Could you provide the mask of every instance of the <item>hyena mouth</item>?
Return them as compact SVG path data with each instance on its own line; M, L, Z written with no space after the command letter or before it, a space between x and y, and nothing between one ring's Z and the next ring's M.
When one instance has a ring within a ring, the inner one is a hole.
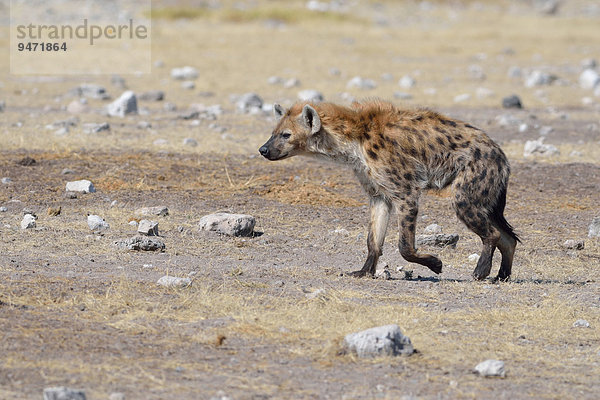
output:
M269 147L265 146L263 146L259 148L259 152L262 156L271 161L281 160L282 159L286 158L290 155L288 154L281 154L277 151L272 151Z

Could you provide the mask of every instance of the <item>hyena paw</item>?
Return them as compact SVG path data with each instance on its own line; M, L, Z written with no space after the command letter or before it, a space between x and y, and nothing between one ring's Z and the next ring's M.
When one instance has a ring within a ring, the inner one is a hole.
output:
M426 266L432 271L437 274L439 274L442 272L442 268L443 264L441 260L435 257L431 256L427 261L427 262Z
M368 274L366 271L362 270L358 270L356 271L355 271L347 273L348 276L351 276L357 278L363 278L361 277L371 276L371 274Z
M494 278L493 277L493 282L506 282L510 281L510 275L506 276L501 276L499 273L499 275Z

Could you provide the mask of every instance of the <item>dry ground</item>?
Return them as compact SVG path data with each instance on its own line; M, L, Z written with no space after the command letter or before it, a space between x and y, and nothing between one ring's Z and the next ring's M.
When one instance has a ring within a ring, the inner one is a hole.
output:
M70 117L64 108L72 99L64 94L83 81L104 84L115 98L119 93L106 76L22 77L8 75L8 60L0 59L0 99L8 104L0 118L0 175L13 181L0 187L0 205L9 209L0 216L0 399L40 398L43 387L63 385L85 389L90 399L105 399L113 392L124 392L128 399L207 399L222 392L234 399L293 398L397 399L402 398L600 398L600 240L586 237L588 224L600 213L600 113L597 105L581 106L581 97L592 95L576 86L581 59L600 56L598 18L581 13L587 2L568 2L558 16L541 16L523 2L464 3L452 8L436 2L430 12L415 3L361 2L349 15L298 13L304 3L263 1L249 11L200 11L194 3L171 2L154 10L153 58L167 63L149 76L125 76L133 91L163 90L180 111L164 112L162 103L140 103L149 114L109 120L111 131L89 136L81 132L81 123L107 121L100 111L106 102L91 100L77 127L58 137L44 125ZM341 274L359 268L364 260L368 213L365 198L351 174L333 165L298 158L271 164L259 158L256 149L270 135L271 117L235 114L228 95L256 90L269 102L291 103L300 89L314 87L336 102L350 77L360 75L378 80L377 90L350 90L352 96L392 98L401 75L414 74L418 82L405 106L427 105L481 126L506 149L513 167L506 216L524 238L516 253L513 280L507 283L472 282L469 255L480 250L479 240L456 220L446 193L429 193L422 201L418 230L433 222L461 237L456 249L433 249L446 264L440 277L403 261L396 250L397 230L389 231L382 261L390 264L393 280L352 279ZM399 325L420 352L411 357L362 360L338 354L344 334L391 322ZM167 249L164 253L118 252L111 243L136 233L128 223L140 206L168 205L171 214L156 219ZM257 217L256 237L243 239L200 233L196 227L200 216L219 210L248 213ZM549 70L564 79L558 85L529 89L505 76L511 65ZM546 140L561 149L560 157L529 160L522 155L523 141L539 137L534 125L554 127ZM222 104L226 114L195 126L176 117L193 103ZM489 357L506 361L506 379L484 379L471 374L472 367ZM171 67L194 65L202 72L192 92L167 77ZM92 179L99 192L72 199L63 197L66 180ZM158 287L154 282L164 274L194 277L191 287L177 290ZM112 227L102 237L88 232L86 214L101 214ZM515 92L521 94L527 109L508 112L499 108L501 97ZM532 126L526 133L496 124L498 114L510 114ZM265 83L270 75L300 78L301 88L286 89ZM38 213L38 229L23 231L18 227L25 207ZM585 239L585 250L562 249L565 239ZM472 80L467 67L480 64L488 78ZM475 94L477 87L491 88L496 95L481 100ZM458 106L451 99L460 93L472 93L472 99ZM193 148L181 145L183 138L193 137L201 144ZM576 319L587 319L591 328L573 328ZM26 155L37 161L29 167L16 163ZM8 46L7 29L0 31L0 46ZM61 215L51 217L45 211L61 206ZM306 296L317 289L326 289L321 297ZM330 67L340 68L341 76L329 76ZM384 72L394 75L390 83L379 78ZM138 129L141 120L151 122L152 128ZM154 145L155 139L168 139L168 144ZM226 128L225 136L209 124ZM182 14L195 19L173 20ZM385 17L388 24L372 23Z

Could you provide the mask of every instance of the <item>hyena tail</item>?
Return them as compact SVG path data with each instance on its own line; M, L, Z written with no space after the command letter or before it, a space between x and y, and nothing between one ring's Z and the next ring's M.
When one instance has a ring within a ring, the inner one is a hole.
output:
M515 240L520 243L521 241L518 235L514 232L514 228L510 224L505 218L503 214L505 209L507 192L507 187L505 184L503 188L502 188L496 204L494 208L492 209L491 218L497 225L501 229L505 232Z

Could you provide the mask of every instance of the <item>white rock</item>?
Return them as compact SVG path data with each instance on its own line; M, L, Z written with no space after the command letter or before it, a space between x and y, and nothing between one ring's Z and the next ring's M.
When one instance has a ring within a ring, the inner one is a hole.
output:
M543 143L543 136L537 140L529 141L526 142L524 148L524 156L527 157L536 155L545 156L551 156L556 155L560 153L558 149L555 146Z
M509 114L503 114L498 116L494 119L497 121L498 125L505 127L514 126L521 124L521 120L518 119Z
M585 247L585 243L583 240L579 240L569 239L564 242L562 246L567 249L574 250L583 250Z
M79 101L78 100L74 100L68 104L66 109L68 113L74 114L78 114L86 112L88 109L85 104L83 104Z
M272 76L268 78L267 82L272 85L274 85L281 84L283 81L283 79L277 76Z
M0 212L6 212L8 211L7 207L3 206L0 206Z
M454 249L459 239L459 234L432 234L430 235L417 235L416 242L418 246L424 245L436 247L444 247L448 246Z
M296 78L290 78L283 83L283 87L286 88L290 88L297 87L301 85L301 82Z
M263 103L263 101L261 97L254 93L246 93L238 98L236 102L236 108L240 111L246 113L251 112L256 109L261 110Z
M429 225L424 229L424 233L429 234L438 234L442 232L442 227L437 224L434 223Z
M140 208L135 211L136 214L143 215L151 216L154 215L161 216L165 216L169 214L169 209L165 206L156 206L154 207L146 207Z
M118 392L114 392L109 395L109 399L107 400L126 400L126 397L124 393Z
M333 233L338 234L344 236L349 236L349 231L344 228L338 228L334 230Z
M366 90L374 89L377 85L373 80L360 77L361 76L357 76L348 81L348 82L346 86L350 89L351 88L356 88Z
M556 76L543 72L539 70L533 70L530 74L525 81L525 87L531 88L537 86L547 85L551 85L557 78Z
M505 371L505 365L503 361L490 359L480 363L475 367L474 371L478 374L484 377L500 377L504 378L506 374Z
M168 143L169 143L167 139L164 139L160 138L162 139L157 139L153 141L153 145L160 146L168 145Z
M195 89L195 83L192 81L184 81L181 83L181 87L184 89L191 90Z
M409 338L403 335L400 329L397 325L387 325L373 328L347 335L344 340L346 348L350 351L355 353L361 358L368 357L406 355L410 355L414 353L414 349Z
M138 225L138 222L136 220L133 220L129 221L128 225L135 227L139 226Z
M70 93L71 95L79 97L85 97L95 99L105 100L110 97L107 92L105 88L99 85L93 84L85 83L71 90Z
M581 88L586 89L593 89L600 84L600 74L593 69L586 69L580 74L579 81Z
M84 133L89 134L93 134L101 132L110 130L110 125L106 122L102 123L87 123L82 125L82 129Z
M600 216L598 217L594 217L591 224L589 225L588 236L589 237L600 237Z
M194 68L190 66L183 66L185 67L177 68L173 68L171 71L171 76L173 79L180 80L193 80L197 79L199 75L198 71Z
M476 90L476 96L480 99L489 98L494 96L495 94L496 93L492 90L484 87L478 87Z
M463 93L465 94L461 94L454 97L454 102L457 103L467 101L471 99L471 95L467 93Z
M3 177L1 180L1 183L4 184L8 184L12 182L11 178L7 177Z
M521 78L522 76L522 71L520 67L516 66L512 66L508 69L507 74L507 76L510 78Z
M406 75L405 74L398 82L399 86L406 89L414 87L416 84L416 80L410 76Z
M192 147L196 147L198 144L198 143L195 139L191 138L185 138L183 141L183 145Z
M123 117L129 114L138 114L137 97L133 91L126 91L117 99L108 105L106 109L108 115L112 116Z
M84 391L80 390L73 389L65 387L52 387L43 389L43 400L86 400L86 396Z
M522 124L519 124L518 131L521 133L523 133L527 131L529 127L528 124L524 123L520 123Z
M97 215L88 215L87 219L87 223L90 230L95 231L100 231L105 230L110 228L109 224L101 217Z
M77 181L71 181L66 183L66 191L69 192L93 193L96 191L94 186L91 181L87 180L81 180Z
M402 100L409 100L413 98L413 95L409 94L411 93L399 92L394 92L394 98Z
M36 227L36 218L34 215L30 214L25 214L21 222L21 229L32 229Z
M546 136L554 131L554 128L550 126L541 126L539 130L539 134L542 136Z
M596 97L600 97L600 85L599 85L595 88L594 92L594 96Z
M169 287L175 287L180 288L187 287L191 285L192 281L190 278L183 278L171 276L162 276L157 282L157 284L162 286Z
M584 70L587 69L595 69L597 66L598 65L596 60L591 58L589 58L581 61L581 66Z
M164 243L161 239L155 237L143 236L135 236L128 239L123 239L115 241L114 244L117 248L125 250L131 250L154 251L164 251L166 247Z
M158 230L158 222L147 220L146 221L145 219L140 221L137 229L138 233L148 236L157 236L159 235Z
M579 319L573 323L573 327L589 328L590 327L590 323L587 320L583 319Z
M468 260L471 262L477 262L479 260L480 256L479 254L475 253L472 254L468 256Z
M255 218L249 215L222 213L216 213L204 216L200 219L199 226L201 230L212 231L231 236L252 236L255 224Z
M308 89L299 92L297 96L300 101L316 102L321 102L325 99L322 93L316 90Z

